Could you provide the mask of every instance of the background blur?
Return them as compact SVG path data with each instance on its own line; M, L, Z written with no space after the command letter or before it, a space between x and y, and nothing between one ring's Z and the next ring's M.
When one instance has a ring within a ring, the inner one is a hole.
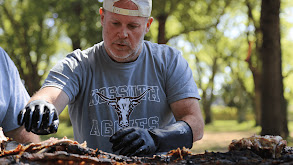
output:
M255 134L264 134L280 135L291 144L293 134L293 73L293 59L291 55L293 51L293 0L271 0L267 1L255 0L154 0L152 15L154 19L150 32L146 35L146 40L172 46L182 51L184 57L188 62L194 73L194 79L197 84L202 98L200 102L206 125L204 139L195 143L193 152L201 152L208 150L225 150L232 139L246 137ZM58 61L64 58L67 54L76 49L85 49L94 45L102 40L99 13L99 9L102 5L102 0L0 0L0 45L10 56L18 68L22 79L30 95L37 91L41 86L49 71ZM74 138L67 109L60 116L60 125L58 133L50 136L42 136L43 140L51 136Z

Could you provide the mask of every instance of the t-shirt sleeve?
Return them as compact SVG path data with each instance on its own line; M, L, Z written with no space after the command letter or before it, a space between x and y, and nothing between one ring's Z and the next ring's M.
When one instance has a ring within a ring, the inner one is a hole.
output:
M1 126L2 127L4 132L7 132L15 129L19 127L18 123L17 122L17 117L19 113L25 106L30 98L30 97L25 88L20 78L19 73L14 63L13 62L3 50L2 51L2 55L0 51L1 56L5 55L4 59L6 64L3 64L2 67L6 66L5 67L7 68L3 69L3 67L1 71L6 70L10 74L5 74L4 72L0 78L4 78L1 80L6 80L6 82L1 81L1 86L4 87L1 92L5 95L6 99L4 104L6 104L5 109L2 105L1 113L2 115L6 114L2 121ZM9 86L4 86L6 84Z
M68 95L70 102L73 102L75 98L79 91L79 84L81 84L81 76L84 69L84 64L81 62L85 60L83 56L82 58L81 51L77 50L72 53L66 56L63 60L59 62L51 69L49 74L44 83L42 86L42 88L50 86L51 87L56 87L62 90Z
M172 53L176 53L175 57L173 58L167 66L166 90L167 97L170 104L176 101L187 98L194 98L201 99L199 95L197 86L194 80L191 68L189 67L188 63L183 57L179 51L175 51Z

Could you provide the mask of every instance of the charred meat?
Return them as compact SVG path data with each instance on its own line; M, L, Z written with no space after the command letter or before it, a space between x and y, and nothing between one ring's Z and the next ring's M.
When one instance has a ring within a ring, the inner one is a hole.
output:
M254 136L247 138L243 138L239 140L233 140L231 144L229 146L229 151L234 150L250 150L264 158L278 158L280 157L283 150L286 146L287 145L287 141L282 139L282 137L280 136L272 136L268 135L264 136L254 135Z

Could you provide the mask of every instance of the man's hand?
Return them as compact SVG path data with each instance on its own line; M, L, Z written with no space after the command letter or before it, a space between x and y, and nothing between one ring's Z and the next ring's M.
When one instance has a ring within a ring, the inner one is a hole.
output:
M183 121L177 121L176 123L172 124L161 129L157 129L149 130L136 127L128 127L120 130L115 133L110 139L113 144L113 152L120 150L119 154L129 156L149 156L154 154L157 152L167 152L173 149L181 148L185 147L188 148L192 148L193 140L193 136L192 131L190 127L187 122Z
M18 124L21 125L25 124L24 125L26 129L26 131L30 132L30 131L36 134L41 135L45 135L53 133L56 133L58 128L59 123L58 114L54 105L43 100L35 100L31 102L21 111L20 112L18 116Z
M140 156L152 154L157 150L157 146L156 146L154 141L148 130L137 127L128 127L118 131L110 138L110 142L114 143L112 148L113 152L120 150L119 155L135 156L133 155Z

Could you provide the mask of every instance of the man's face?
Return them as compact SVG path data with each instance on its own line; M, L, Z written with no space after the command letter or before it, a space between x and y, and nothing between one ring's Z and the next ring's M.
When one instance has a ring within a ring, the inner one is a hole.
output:
M142 42L146 33L148 32L153 19L154 18L147 18L143 17L131 16L122 15L110 12L105 10L100 9L101 18L101 22L103 27L103 37L105 48L109 56L114 60L118 62L128 62L135 61L139 55L142 49ZM117 7L134 10L137 9L136 5L131 2L127 4L127 3L118 4Z

